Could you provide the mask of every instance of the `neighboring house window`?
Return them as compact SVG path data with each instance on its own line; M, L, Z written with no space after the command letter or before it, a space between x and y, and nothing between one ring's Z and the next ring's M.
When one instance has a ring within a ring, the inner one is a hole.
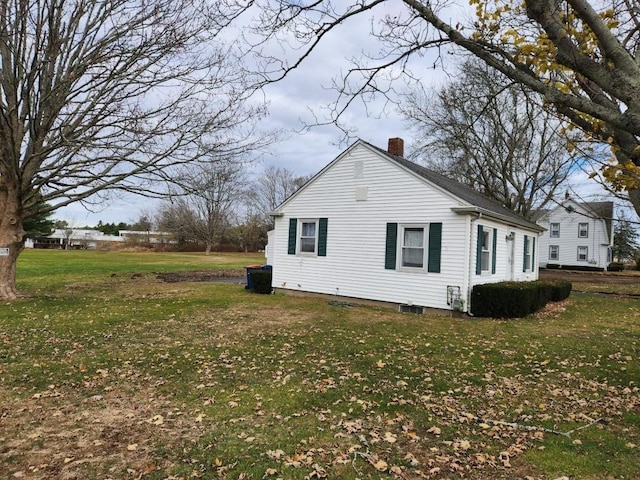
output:
M580 261L588 261L588 247L586 246L578 246L577 249L577 260Z
M535 237L524 235L523 262L523 272L532 271L534 270L535 260Z
M289 223L288 254L292 255L301 254L307 255L326 256L327 242L327 230L328 218L310 219L304 219L290 218Z
M497 229L491 229L478 224L477 233L476 275L489 273L496 274L497 233Z
M395 223L387 223L386 228L385 259L385 269L392 270L399 268L405 268L425 271L426 265L426 271L432 273L440 273L441 263L442 231L442 223L432 223L428 225L399 225ZM396 259L400 256L399 261Z
M419 268L424 268L425 238L425 231L424 227L403 227L402 242L401 267Z
M559 246L557 245L550 245L549 248L549 260L555 260L555 261L559 260Z
M550 223L550 237L553 238L559 238L560 236L560 223Z
M578 233L578 237L581 238L588 238L588 223L579 223Z

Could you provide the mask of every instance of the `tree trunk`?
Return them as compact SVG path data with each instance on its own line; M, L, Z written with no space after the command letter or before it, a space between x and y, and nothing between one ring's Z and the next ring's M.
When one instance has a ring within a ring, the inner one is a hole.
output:
M24 248L24 231L20 223L15 217L5 218L0 224L0 300L13 300L20 296L16 288L16 265L18 257Z
M640 217L640 187L636 188L629 189L628 194L629 192L629 198L638 216Z
M206 243L206 248L205 253L206 255L210 255L212 247L212 244L210 243Z

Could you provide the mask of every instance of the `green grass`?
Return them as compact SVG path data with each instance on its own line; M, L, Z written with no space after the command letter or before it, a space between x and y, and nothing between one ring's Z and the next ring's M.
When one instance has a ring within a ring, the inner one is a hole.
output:
M153 272L217 269L232 270L264 261L260 255L222 255L29 251L20 258L17 277L21 289L32 297L1 305L0 324L0 478L23 472L26 478L186 478L346 478L535 478L640 478L640 310L637 299L576 295L560 308L543 316L504 321L404 315L381 309L333 307L325 300L251 294L240 285L206 282L163 283ZM472 416L572 433L569 437L473 420Z

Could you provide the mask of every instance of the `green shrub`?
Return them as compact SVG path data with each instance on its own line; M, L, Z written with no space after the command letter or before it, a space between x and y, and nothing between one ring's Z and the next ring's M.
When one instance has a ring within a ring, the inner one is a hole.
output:
M249 272L253 289L253 292L261 294L270 294L272 291L272 273L271 269L266 270L262 270L254 269Z
M509 318L513 317L517 318L526 316L533 311L532 307L537 300L538 288L534 282L501 282L489 284L477 285L473 287L471 295L471 309L473 315L483 317Z
M561 280L559 281L506 282L478 285L474 286L471 293L471 310L473 315L483 317L510 318L521 318L544 308L549 301L558 301L563 300L569 296L572 286L570 282Z
M612 262L608 265L607 270L613 272L619 272L624 270L626 266L622 263L618 262Z
M548 282L551 288L551 292L550 301L556 302L561 301L569 297L572 289L572 285L571 282L564 280L555 280L557 281Z

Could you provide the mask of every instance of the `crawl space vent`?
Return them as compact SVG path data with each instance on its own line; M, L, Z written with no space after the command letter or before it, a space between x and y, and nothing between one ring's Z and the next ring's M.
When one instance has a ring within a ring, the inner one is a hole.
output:
M403 313L423 314L423 307L419 306L411 305L400 305L400 312Z

